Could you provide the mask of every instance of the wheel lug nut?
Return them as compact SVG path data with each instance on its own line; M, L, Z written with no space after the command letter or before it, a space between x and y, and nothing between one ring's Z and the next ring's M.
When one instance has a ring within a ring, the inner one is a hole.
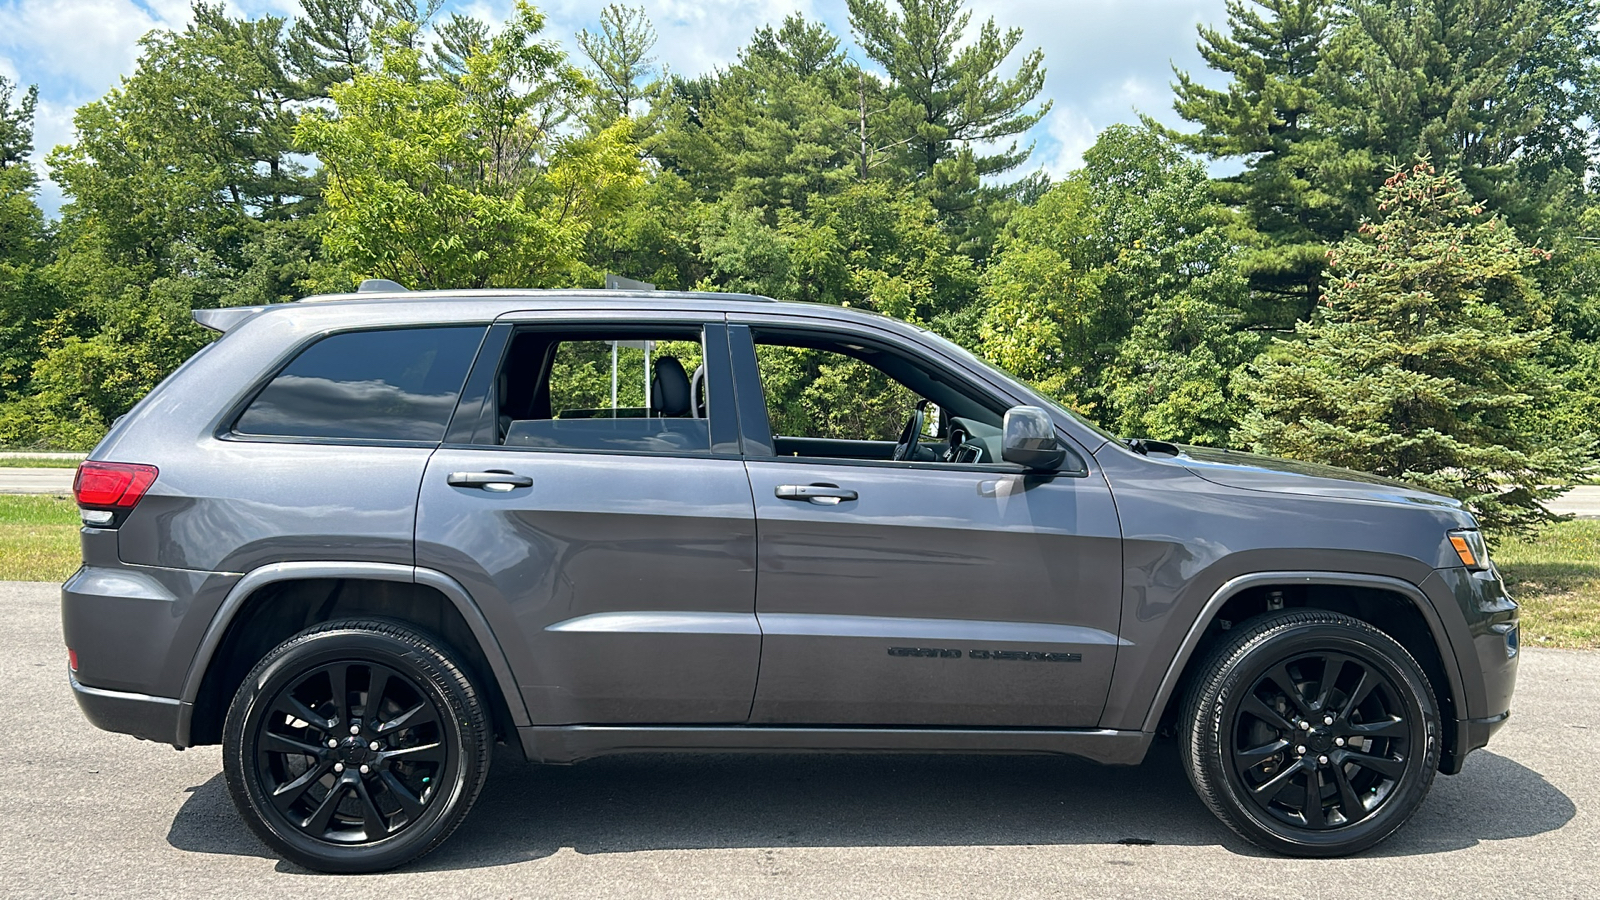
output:
M329 738L327 745L330 748L337 748L338 744L338 740Z
M1341 747L1345 746L1346 742L1344 738L1340 737L1335 740L1336 745Z
M360 729L358 725L351 725L349 730L350 734L354 735L359 734Z
M364 775L369 773L370 769L368 765L362 764L359 769L360 773ZM1326 758L1323 759L1326 761Z
M378 751L380 748L380 743L377 741L371 741L369 744L369 749L373 751Z
M1308 751L1305 745L1300 745L1295 747L1295 752L1300 755L1303 755Z
M1299 728L1302 730L1309 730L1311 726L1309 722L1305 721L1299 721Z
M335 763L333 768L335 772L343 772L345 767L343 763Z
M1331 716L1325 716L1323 721L1325 725L1332 725L1334 722L1334 718Z
M1329 758L1325 755L1318 756L1319 763L1324 765L1329 762ZM365 767L362 768L365 769Z

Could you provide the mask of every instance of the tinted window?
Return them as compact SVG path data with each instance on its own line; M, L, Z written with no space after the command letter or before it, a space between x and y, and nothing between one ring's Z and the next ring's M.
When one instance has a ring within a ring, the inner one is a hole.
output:
M692 331L633 331L531 331L517 336L499 380L500 441L506 446L554 449L695 454L710 453L711 398L703 376L703 334Z
M776 435L835 439L897 441L903 425L921 397L873 366L843 354L814 348L761 344L755 347L772 431Z
M334 335L314 343L284 368L250 405L234 427L236 432L255 435L419 441L440 441L485 330L480 326L354 332Z

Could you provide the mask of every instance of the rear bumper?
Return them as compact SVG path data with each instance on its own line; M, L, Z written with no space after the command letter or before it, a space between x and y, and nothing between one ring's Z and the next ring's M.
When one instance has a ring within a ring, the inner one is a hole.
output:
M69 681L76 701L90 723L103 730L129 734L141 739L177 745L178 728L184 705L177 699L84 686L69 673Z

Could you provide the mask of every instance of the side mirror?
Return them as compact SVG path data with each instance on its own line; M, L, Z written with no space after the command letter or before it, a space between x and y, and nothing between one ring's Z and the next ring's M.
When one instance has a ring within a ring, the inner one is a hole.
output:
M1055 471L1064 463L1067 451L1058 439L1053 421L1044 409L1028 406L1017 406L1006 412L1003 423L1002 456L1004 461L1018 464L1033 470Z

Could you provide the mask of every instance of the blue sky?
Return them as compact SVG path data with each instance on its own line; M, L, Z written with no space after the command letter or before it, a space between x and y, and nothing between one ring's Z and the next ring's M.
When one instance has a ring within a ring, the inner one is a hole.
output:
M1023 49L1043 47L1048 75L1043 96L1054 100L1054 110L1028 136L1037 143L1033 164L1059 175L1075 167L1100 128L1135 119L1141 111L1171 123L1171 64L1196 73L1204 68L1195 47L1197 23L1224 24L1224 0L969 0L975 23L993 15L999 26L1024 28ZM0 0L0 74L41 89L35 141L40 164L49 147L72 140L72 110L98 97L136 67L139 37L154 28L182 28L191 17L188 0ZM641 0L661 36L656 56L675 73L695 74L729 62L755 29L795 11L828 23L838 34L849 35L845 0ZM572 34L583 27L594 29L601 1L551 0L537 5L548 15L548 34L573 48ZM448 0L448 7L497 22L505 20L512 0ZM229 8L251 15L297 13L298 0L234 0ZM51 215L60 204L59 190L47 182L41 191L41 203Z

